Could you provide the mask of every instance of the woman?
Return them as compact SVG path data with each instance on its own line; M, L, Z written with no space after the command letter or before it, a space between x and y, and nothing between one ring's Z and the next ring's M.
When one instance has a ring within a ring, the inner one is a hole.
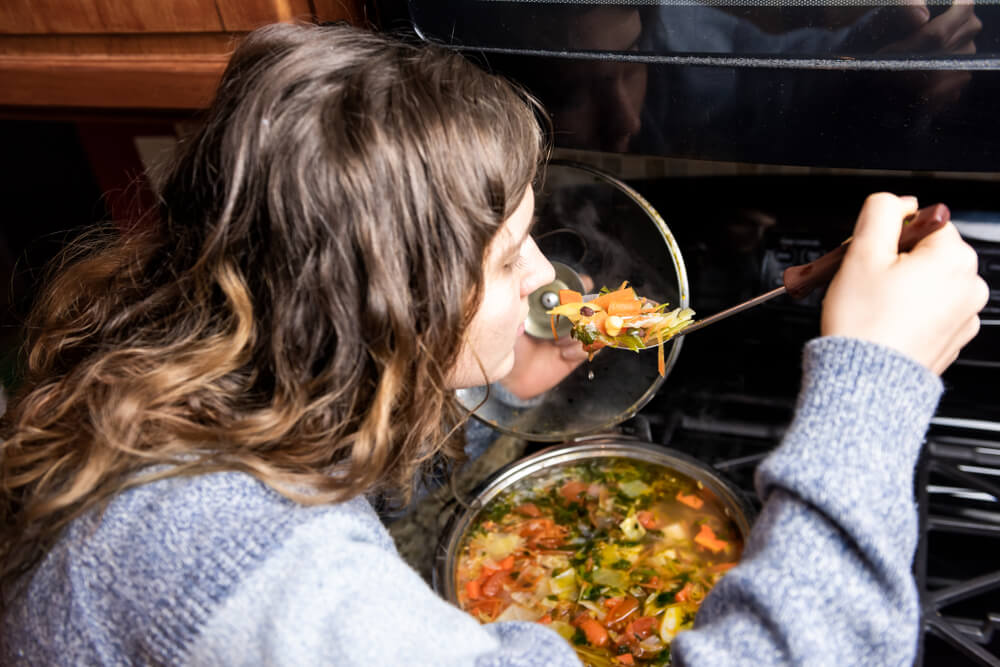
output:
M530 292L551 279L551 268L531 240L532 181L544 148L532 105L507 84L442 50L416 48L344 27L268 27L250 35L234 56L203 129L184 145L162 191L161 221L151 232L93 247L58 273L30 320L28 376L6 415L2 455L3 533L0 537L4 664L415 664L544 665L579 664L571 647L550 629L525 622L483 626L438 598L399 557L364 494L396 492L404 499L419 468L437 455L459 456L454 388L498 380L510 371ZM677 660L848 658L883 641L859 633L846 648L829 604L805 605L828 628L814 644L797 644L800 620L769 604L793 591L807 602L826 592L798 562L804 544L837 566L858 591L843 599L906 621L902 642L883 642L877 657L905 660L916 618L905 566L913 552L909 527L857 524L855 460L825 480L815 476L846 455L871 456L879 465L864 478L905 525L908 473L941 387L936 376L973 334L982 290L953 227L931 236L909 256L896 257L893 235L916 201L881 194L866 203L849 256L827 299L824 337L808 349L806 384L796 425L762 474L767 504L742 564L706 602L701 626L674 643ZM938 319L926 323L925 297L964 294L939 300ZM799 547L785 550L784 521L795 521ZM884 425L883 449L861 437ZM877 409L894 406L899 420L879 423ZM850 428L836 429L851 407Z

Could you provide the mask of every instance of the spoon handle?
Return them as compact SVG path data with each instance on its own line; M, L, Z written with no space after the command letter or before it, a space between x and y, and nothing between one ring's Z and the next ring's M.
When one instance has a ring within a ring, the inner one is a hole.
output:
M796 299L804 298L817 288L822 287L830 282L842 262L851 239L849 238L837 248L809 263L790 267L783 272L783 283L789 295ZM910 251L920 240L945 225L950 219L950 211L946 205L939 203L918 210L904 219L899 244L899 252Z

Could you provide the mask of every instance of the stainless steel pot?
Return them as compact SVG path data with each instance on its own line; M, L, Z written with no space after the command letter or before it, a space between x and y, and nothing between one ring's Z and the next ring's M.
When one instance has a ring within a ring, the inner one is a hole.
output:
M432 583L438 593L455 605L458 601L456 587L455 569L464 535L481 509L487 506L493 498L523 479L554 468L604 458L627 458L659 466L680 473L700 482L717 497L727 514L737 526L745 543L752 522L753 508L741 491L705 464L682 453L657 445L620 436L597 436L585 441L550 447L501 468L478 487L466 507L456 503L441 535L433 569Z

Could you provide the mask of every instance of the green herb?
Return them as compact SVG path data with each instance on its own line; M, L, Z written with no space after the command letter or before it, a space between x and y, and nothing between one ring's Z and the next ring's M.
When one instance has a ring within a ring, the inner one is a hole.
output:
M595 340L595 335L588 330L585 326L575 326L572 331L573 337L575 338L585 345L593 344Z
M617 336L615 340L617 347L623 347L637 352L643 349L644 345L642 341L638 336L628 333Z
M628 560L624 559L620 559L611 565L612 569L625 570L630 569L631 564Z
M654 667L665 667L671 664L671 651L670 646L666 646L649 664Z
M493 503L491 505L484 515L486 519L496 522L501 520L511 511L512 507L510 503L500 501Z
M583 645L587 644L586 634L579 628L576 629L570 641L575 645Z

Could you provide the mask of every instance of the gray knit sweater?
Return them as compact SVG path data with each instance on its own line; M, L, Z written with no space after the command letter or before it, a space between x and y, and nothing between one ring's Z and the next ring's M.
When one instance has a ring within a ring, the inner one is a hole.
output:
M579 665L572 648L544 625L512 622L483 626L439 598L398 556L387 532L365 499L324 507L299 507L243 473L223 473L157 482L120 494L102 516L92 515L76 520L30 577L25 590L3 617L3 664L50 665ZM882 347L845 339L825 338L811 342L805 350L804 381L796 416L781 446L758 468L757 489L765 502L740 564L706 597L694 629L679 636L673 645L674 662L686 665L778 664L849 665L911 665L918 629L917 597L910 570L917 532L911 477L924 432L942 391L940 380L918 364Z

